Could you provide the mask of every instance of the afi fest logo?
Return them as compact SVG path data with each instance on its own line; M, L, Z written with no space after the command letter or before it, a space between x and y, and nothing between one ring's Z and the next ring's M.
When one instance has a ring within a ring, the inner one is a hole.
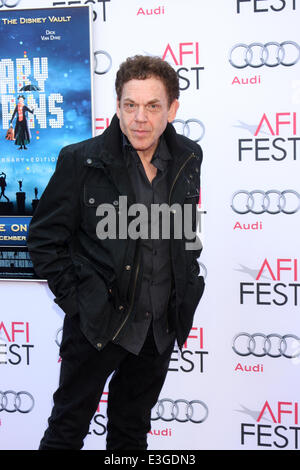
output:
M296 11L297 5L298 0L236 0L236 10L237 14L243 14L247 15L250 13L256 13L260 14L271 13L279 13L284 11L291 12Z
M258 411L251 410L243 406L237 411L251 417L251 422L242 422L240 427L241 445L252 449L256 447L263 448L286 449L299 449L300 442L299 439L299 402L285 401L271 402L266 400Z
M11 365L13 366L21 364L30 365L31 352L34 347L30 340L30 326L29 322L1 321L0 324L0 365Z
M107 19L107 14L106 3L110 3L112 1L110 0L76 0L74 1L71 0L67 1L53 1L52 5L55 7L55 6L60 7L64 6L81 5L85 5L89 4L92 5L93 9L93 21L96 21L98 17L99 11L98 14L95 8L99 3L102 4L102 9L100 7L100 11L102 10L102 14L100 14L100 17L105 23Z
M298 113L294 112L288 112L264 113L259 118L259 125L248 124L240 121L235 127L241 128L251 133L253 137L238 139L238 161L243 163L256 162L280 162L288 160L293 161L299 160L300 152L300 136L298 135Z
M186 90L190 88L197 91L200 87L200 80L201 76L200 72L204 71L204 67L200 65L200 47L198 42L181 42L179 43L168 43L163 50L162 59L170 63L175 69L179 78L180 90Z
M205 372L205 359L209 352L205 349L204 331L203 327L199 327L194 325L191 329L190 333L186 341L181 350L175 349L172 354L168 371L177 372L189 373L193 372L197 373L201 373Z
M242 266L237 270L249 275L254 279L253 282L240 282L240 287L239 292L241 305L277 306L283 306L287 305L296 306L299 304L300 287L298 271L299 265L299 260L291 258L279 258L275 259L265 258L260 266L259 270L247 268L246 266Z

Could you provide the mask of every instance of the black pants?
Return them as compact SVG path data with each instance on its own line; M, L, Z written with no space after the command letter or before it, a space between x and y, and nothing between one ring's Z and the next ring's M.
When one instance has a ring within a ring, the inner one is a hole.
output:
M60 353L62 357L59 387L54 396L54 405L49 421L49 425L40 444L40 450L80 450L83 446L85 437L89 430L90 422L98 406L107 379L114 372L109 385L107 413L108 420L107 427L107 450L147 450L147 434L151 428L151 410L157 401L166 376L174 343L160 356L156 349L151 327L141 353L137 356L128 352L120 346L110 343L100 352L91 345L80 331L78 318L66 316Z

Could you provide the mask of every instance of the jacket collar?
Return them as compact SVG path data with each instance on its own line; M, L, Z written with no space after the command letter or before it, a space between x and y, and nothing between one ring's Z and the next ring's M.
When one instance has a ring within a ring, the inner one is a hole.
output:
M96 139L101 139L103 143L101 153L95 152L92 164L90 166L103 169L118 189L121 195L128 195L128 202L135 202L134 192L132 187L127 169L126 162L123 153L123 134L121 131L117 115L113 116L110 126ZM168 182L170 188L180 168L191 154L193 149L189 150L179 137L172 125L168 123L163 134L165 141L171 156L169 164Z
M99 157L106 164L119 166L124 164L123 153L123 134L120 129L119 120L116 114L112 118L110 126L106 129L102 135L103 139L103 149ZM179 137L172 124L168 123L163 134L165 141L172 158L174 164L182 164L182 159L184 160L187 156L187 148L178 137Z

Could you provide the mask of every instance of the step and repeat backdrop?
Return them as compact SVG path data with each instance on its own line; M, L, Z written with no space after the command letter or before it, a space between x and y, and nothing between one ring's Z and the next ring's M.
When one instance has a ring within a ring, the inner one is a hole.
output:
M180 80L180 107L174 125L177 131L199 143L203 149L201 195L203 252L199 263L206 280L206 290L196 312L192 331L182 350L174 349L167 378L152 416L152 428L149 434L149 449L181 449L292 450L300 447L299 401L300 343L299 308L300 299L299 228L300 193L299 179L300 159L300 34L299 30L300 0L165 0L161 2L146 0L102 0L60 1L40 0L38 8L70 8L89 4L92 11L92 93L94 110L91 134L98 135L108 126L115 111L114 78L119 65L126 57L138 54L158 55L175 67ZM0 284L0 449L37 449L52 407L52 395L57 387L60 363L59 351L64 313L55 305L46 283L36 280L2 280ZM91 422L84 449L105 449L107 387ZM6 12L11 16L14 10L36 8L34 0L0 0L1 23ZM59 47L61 23L67 18L65 12L60 21L46 26L44 34ZM67 67L75 69L80 60L75 39L70 41L74 56ZM4 172L5 159L0 146L0 172ZM10 40L19 43L21 37L11 34ZM65 140L76 140L77 136L73 131ZM0 131L3 143L7 129L3 127Z

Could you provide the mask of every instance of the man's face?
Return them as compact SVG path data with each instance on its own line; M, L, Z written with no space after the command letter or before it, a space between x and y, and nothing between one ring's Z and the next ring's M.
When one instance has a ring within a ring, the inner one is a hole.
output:
M117 115L120 121L120 126L122 131L127 137L131 144L138 152L140 156L142 155L151 157L155 150L161 135L164 131L168 122L172 122L175 118L179 103L175 99L169 107L168 99L165 87L163 83L159 78L151 77L143 80L133 79L125 83L123 87L121 99L117 101Z

